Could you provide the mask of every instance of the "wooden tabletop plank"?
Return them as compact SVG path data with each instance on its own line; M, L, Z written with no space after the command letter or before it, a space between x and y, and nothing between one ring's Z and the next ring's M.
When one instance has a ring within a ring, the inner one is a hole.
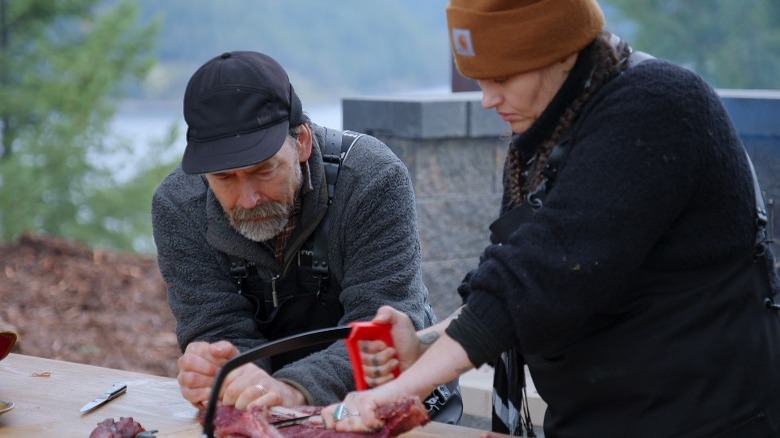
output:
M198 411L182 397L176 379L16 354L11 354L0 362L0 398L15 402L15 407L0 416L0 438L11 437L35 438L40 437L80 437L87 438L98 423L108 418L131 417L148 430L158 429L157 438L201 438L202 428L197 421ZM488 436L485 431L436 423L430 423L424 427L404 434L403 438L422 438L449 437L478 438ZM78 409L117 383L126 383L127 393L82 416ZM490 433L489 436L498 438L504 436Z
M0 363L0 397L14 402L16 407L0 416L0 437L10 436L49 437L55 436L70 437L87 437L98 423L108 418L132 417L147 429L167 430L196 424L197 410L182 397L175 379L15 354L11 354ZM78 409L117 383L127 383L127 393L82 416Z

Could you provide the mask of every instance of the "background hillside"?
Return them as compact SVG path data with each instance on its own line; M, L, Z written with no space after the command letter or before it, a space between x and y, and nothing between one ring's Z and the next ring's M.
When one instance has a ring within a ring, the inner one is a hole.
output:
M333 1L311 0L232 0L224 1L194 0L140 0L141 22L160 21L156 50L158 61L140 90L134 90L135 96L151 99L181 99L186 82L195 69L209 59L225 51L238 50L254 50L270 54L285 67L304 103L314 104L346 95L383 93L394 90L411 90L447 86L450 79L450 58L444 10L448 0L339 0Z

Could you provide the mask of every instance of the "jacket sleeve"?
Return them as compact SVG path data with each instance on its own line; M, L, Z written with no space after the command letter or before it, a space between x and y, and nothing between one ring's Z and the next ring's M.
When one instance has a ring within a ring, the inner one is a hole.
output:
M528 354L555 355L581 335L585 328L618 312L617 303L630 299L633 292L628 287L640 268L668 272L691 270L722 259L742 247L750 248L752 215L749 202L749 182L741 168L744 155L728 118L713 90L684 69L668 68L658 62L646 62L612 81L586 107L573 131L571 153L543 207L511 235L508 244L487 247L484 261L470 278L469 308L490 332L512 337L511 343Z
M343 288L339 297L345 311L341 324L372 319L381 305L391 305L409 316L417 328L430 325L434 319L427 298L427 291L422 281L420 240L416 220L415 200L411 180L406 167L384 144L371 137L365 136L351 150L341 168L332 207L329 260L331 271ZM337 342L328 348L290 365L275 373L275 377L289 380L309 389L315 404L321 405L339 401L355 387L350 365L343 342Z
M178 168L156 190L152 203L153 232L158 254L158 264L163 277L167 284L169 305L176 319L176 331L179 347L183 351L190 342L197 341L213 342L227 338L242 351L267 341L255 327L252 306L246 299L239 295L233 279L229 277L229 263L226 257L208 245L206 240L205 185L197 176L184 175Z

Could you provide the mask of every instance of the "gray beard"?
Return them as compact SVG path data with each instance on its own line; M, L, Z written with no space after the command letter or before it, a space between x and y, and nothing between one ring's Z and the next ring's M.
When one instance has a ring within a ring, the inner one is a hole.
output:
M263 242L272 239L284 229L292 212L292 204L288 205L274 201L261 204L251 209L245 209L237 206L233 211L226 213L230 223L240 234L249 239L258 242Z

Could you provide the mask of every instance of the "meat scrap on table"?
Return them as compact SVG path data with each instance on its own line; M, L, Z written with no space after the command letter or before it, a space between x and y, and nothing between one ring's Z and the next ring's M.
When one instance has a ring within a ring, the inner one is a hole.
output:
M120 417L120 421L116 421L112 418L109 418L97 424L97 426L88 437L90 438L136 438L140 433L145 432L145 430L142 425L131 417ZM148 435L152 436L153 434Z

